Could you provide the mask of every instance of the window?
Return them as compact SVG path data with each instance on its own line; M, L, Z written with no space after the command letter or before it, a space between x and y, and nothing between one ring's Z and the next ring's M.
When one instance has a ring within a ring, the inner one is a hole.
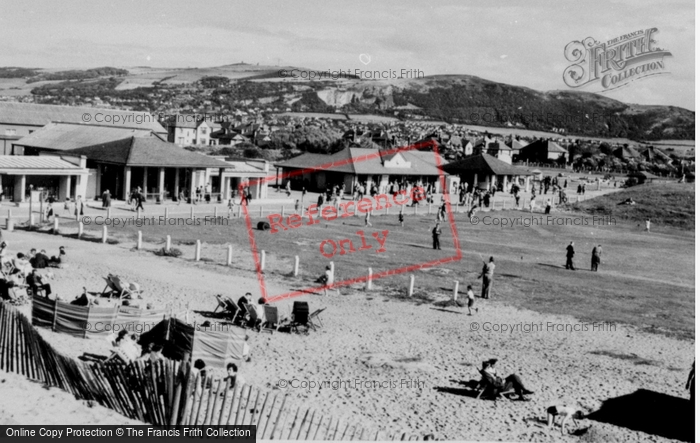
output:
M28 130L28 133L31 134L35 131L33 130Z
M183 137L179 137L178 140L178 144L184 145L185 143L185 138Z
M207 128L206 127L202 127L200 131L202 135L203 134L207 134L207 130L206 130Z

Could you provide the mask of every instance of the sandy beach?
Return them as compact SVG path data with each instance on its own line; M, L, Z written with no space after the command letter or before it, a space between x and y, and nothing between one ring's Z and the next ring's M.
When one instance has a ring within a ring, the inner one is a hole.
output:
M478 313L468 317L466 308L421 303L421 299L401 300L354 288L343 288L340 294L304 296L313 309L327 307L322 315L323 327L307 336L284 333L267 334L248 331L253 361L243 364L241 373L249 384L288 392L293 405L310 406L324 413L376 427L404 430L441 439L476 440L562 441L558 430L547 430L543 423L548 405L562 399L576 401L590 413L599 409L604 401L646 389L676 397L688 398L684 386L693 356L694 343L621 325L581 323L573 317L549 315L511 307L496 300L477 300ZM54 254L62 244L67 249L71 267L54 271L53 292L69 300L80 294L83 285L91 292L100 292L105 286L102 278L110 272L139 283L145 291L144 302L157 307L171 307L175 313L190 308L190 322L214 321L201 314L214 310L216 293L237 297L250 290L257 299L259 291L254 272L184 259L158 257L151 252L158 246L146 244L137 252L130 243L106 245L44 234L17 231L3 234L12 251L24 251L36 246ZM500 375L519 374L528 388L536 392L529 402L476 400L463 383L478 379L482 360L497 358ZM669 440L633 429L585 419L578 424L585 431L580 438L595 441ZM108 355L111 344L99 339L85 340L41 329L41 333L60 351L76 358L86 352ZM46 394L41 390L28 390L18 403L15 421L22 422L25 409ZM266 282L271 289L281 292L290 283L274 277ZM30 316L30 305L21 306L21 311ZM279 302L284 311L292 302L287 300ZM0 386L4 399L8 388Z

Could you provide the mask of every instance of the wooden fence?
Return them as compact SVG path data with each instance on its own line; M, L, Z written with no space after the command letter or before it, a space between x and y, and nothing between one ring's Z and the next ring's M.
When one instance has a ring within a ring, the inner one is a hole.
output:
M370 429L360 425L342 421L306 407L294 407L288 402L289 396L281 392L267 391L248 385L237 385L229 379L216 379L212 376L202 376L188 364L170 360L159 361L154 363L140 361L127 365L115 363L88 363L61 355L43 338L24 315L5 302L0 302L0 370L17 373L71 393L77 398L95 402L118 412L127 417L160 426L193 425L257 425L257 439L310 440L419 440L418 436L402 432L389 432Z

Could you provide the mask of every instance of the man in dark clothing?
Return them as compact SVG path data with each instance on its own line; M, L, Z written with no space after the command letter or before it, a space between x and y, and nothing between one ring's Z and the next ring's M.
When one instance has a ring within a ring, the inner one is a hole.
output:
M573 262L573 258L575 254L574 247L574 243L573 241L567 246L566 251L567 251L566 256L566 269L575 270Z
M440 244L440 240L439 238L441 234L441 231L440 222L438 221L435 226L432 230L433 245L433 249L441 250Z
M38 253L30 260L30 264L31 264L33 268L39 269L43 269L48 267L49 261L50 261L44 250L42 250L42 251Z
M594 247L592 251L591 264L591 271L597 272L599 264L600 264L602 255L602 247L603 246L599 245L595 247Z
M145 193L143 192L138 192L136 197L137 199L137 205L136 210L144 210L144 208L143 204L146 200Z
M27 284L35 295L38 294L38 291L43 290L45 291L45 296L48 297L51 293L51 288L49 284L44 284L41 279L41 275L37 274L34 268L31 273L26 277Z
M514 391L520 400L526 401L530 400L524 396L534 394L534 392L527 389L519 375L515 374L510 375L504 379L498 375L495 369L495 365L498 360L496 359L490 359L482 363L482 375L487 378L492 385L497 388L499 392L507 392Z
M246 310L245 305L250 304L252 300L252 295L251 293L247 293L243 296L241 296L237 302L237 307L244 312L246 312Z

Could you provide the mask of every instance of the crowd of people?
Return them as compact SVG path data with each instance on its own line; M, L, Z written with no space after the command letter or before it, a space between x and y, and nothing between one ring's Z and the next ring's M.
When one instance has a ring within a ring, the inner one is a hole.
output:
M16 304L23 304L28 300L29 292L34 295L42 295L47 298L53 293L49 281L55 276L49 268L66 268L68 262L65 247L61 246L57 254L49 257L45 249L38 251L33 248L27 253L18 252L14 255L10 253L7 242L3 241L0 244L0 297Z

